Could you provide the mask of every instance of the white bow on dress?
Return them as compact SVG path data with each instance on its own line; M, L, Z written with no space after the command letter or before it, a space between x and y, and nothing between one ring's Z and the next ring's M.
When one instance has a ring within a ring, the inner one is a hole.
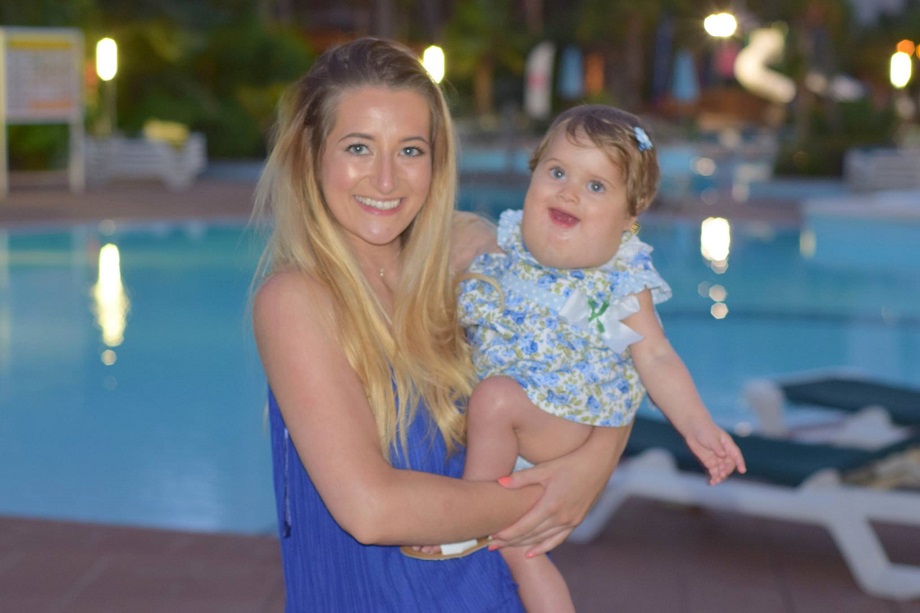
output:
M639 304L636 295L629 295L622 299L610 301L606 300L599 304L579 290L574 290L558 312L560 316L568 321L573 325L586 330L596 330L608 346L616 353L621 353L631 344L640 340L644 337L625 324L621 320L639 311Z

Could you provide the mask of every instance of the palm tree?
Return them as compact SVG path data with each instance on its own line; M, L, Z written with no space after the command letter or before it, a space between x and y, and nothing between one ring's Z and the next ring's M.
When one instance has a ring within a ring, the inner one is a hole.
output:
M472 78L474 99L474 108L477 115L488 115L494 113L493 85L496 68L504 67L517 74L523 72L527 36L520 32L519 21L510 0L461 0L455 4L452 17L447 26L446 35L446 46L449 53L449 70L456 78Z

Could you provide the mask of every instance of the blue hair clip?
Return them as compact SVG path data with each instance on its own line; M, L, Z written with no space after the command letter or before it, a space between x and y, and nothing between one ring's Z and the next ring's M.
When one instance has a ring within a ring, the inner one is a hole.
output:
M637 140L638 144L638 148L640 152L652 149L653 148L653 144L645 131L642 127L636 126L634 129L635 136Z

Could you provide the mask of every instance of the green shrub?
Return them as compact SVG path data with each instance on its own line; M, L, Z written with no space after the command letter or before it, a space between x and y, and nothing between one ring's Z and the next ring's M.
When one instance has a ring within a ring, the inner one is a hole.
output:
M69 126L62 124L46 124L34 125L9 125L8 130L8 138L9 166L10 170L48 170L66 168L69 157Z
M868 99L857 101L837 104L833 107L815 106L810 117L809 134L801 141L791 140L781 143L776 159L774 171L778 175L829 176L841 176L843 171L843 161L846 151L851 148L877 146L893 146L897 120L892 108L875 109Z

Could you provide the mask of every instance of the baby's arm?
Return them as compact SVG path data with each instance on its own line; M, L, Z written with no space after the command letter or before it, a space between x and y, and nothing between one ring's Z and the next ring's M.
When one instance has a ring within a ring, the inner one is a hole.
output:
M702 463L710 475L710 484L718 484L736 469L742 473L746 472L746 467L741 453L729 434L714 422L702 401L688 370L667 339L656 315L650 291L646 289L637 295L641 311L623 320L644 338L630 346L631 355L640 377L651 398L685 439L690 449Z

